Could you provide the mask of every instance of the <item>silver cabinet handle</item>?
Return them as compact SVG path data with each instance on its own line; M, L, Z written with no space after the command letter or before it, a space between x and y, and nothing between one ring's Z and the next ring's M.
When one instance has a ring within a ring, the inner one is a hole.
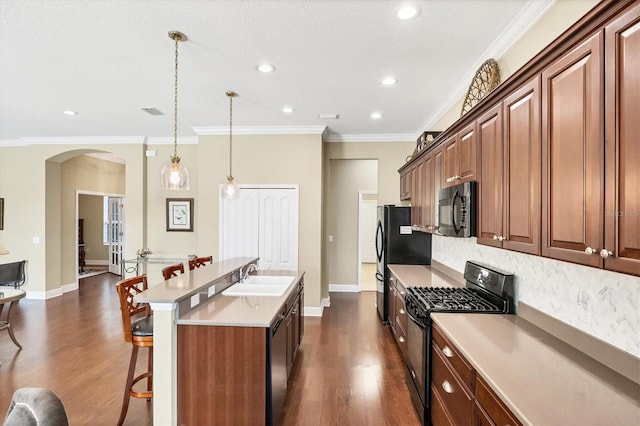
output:
M416 378L416 375L414 371L415 370L411 370L411 374L414 379Z
M597 253L597 249L595 248L588 247L585 249L585 253L588 255L596 254Z
M442 349L443 354L449 358L453 358L454 354L452 350L447 346L443 346L445 347Z
M504 241L506 238L502 236L494 235L493 238L493 240L502 241Z
M444 382L443 380L442 386L441 384L443 390L448 393L451 394L454 392L454 389L452 385L446 380Z
M406 294L405 291L399 290L401 291L399 291L401 296L404 296Z
M398 339L400 343L404 343L405 341L404 337L400 336L399 335Z
M403 315L407 312L402 308L400 308L399 312L402 316Z
M453 175L455 176L448 177L446 180L447 183L452 182L461 178L461 176L457 175Z
M613 256L613 254L612 252L608 250L603 248L600 252L600 256L604 259L605 259L610 256Z

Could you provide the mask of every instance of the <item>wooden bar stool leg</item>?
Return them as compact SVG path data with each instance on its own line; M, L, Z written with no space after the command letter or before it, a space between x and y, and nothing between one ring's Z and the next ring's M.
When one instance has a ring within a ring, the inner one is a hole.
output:
M137 360L138 351L138 347L132 344L132 349L130 363L125 388L123 401L121 411L120 417L117 424L121 426L123 423L127 413L130 400L130 391L132 386Z
M147 371L152 373L148 376L148 382L147 389L150 393L153 389L153 373L152 375L153 369L153 346L152 346L147 349L149 350L148 357L148 366ZM151 398L147 398L147 401L151 401Z

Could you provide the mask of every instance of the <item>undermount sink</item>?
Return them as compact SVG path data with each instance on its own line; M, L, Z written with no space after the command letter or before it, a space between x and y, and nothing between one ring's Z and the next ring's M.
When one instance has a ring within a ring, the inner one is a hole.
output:
M236 283L222 292L222 295L229 296L282 296L295 278L294 276L250 276L242 283Z

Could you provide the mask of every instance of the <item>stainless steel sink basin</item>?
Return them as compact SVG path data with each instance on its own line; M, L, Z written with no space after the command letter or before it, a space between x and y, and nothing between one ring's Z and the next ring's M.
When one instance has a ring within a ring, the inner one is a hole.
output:
M242 283L236 283L222 292L222 295L227 296L282 296L295 278L294 276L250 276Z

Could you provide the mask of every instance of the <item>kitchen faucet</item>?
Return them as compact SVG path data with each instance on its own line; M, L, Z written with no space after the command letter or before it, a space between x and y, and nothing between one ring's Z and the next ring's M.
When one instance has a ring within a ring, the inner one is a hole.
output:
M249 273L253 271L254 273L257 269L257 268L255 264L248 264L239 269L239 283L243 283L246 279L248 277ZM244 272L243 270L244 267Z

